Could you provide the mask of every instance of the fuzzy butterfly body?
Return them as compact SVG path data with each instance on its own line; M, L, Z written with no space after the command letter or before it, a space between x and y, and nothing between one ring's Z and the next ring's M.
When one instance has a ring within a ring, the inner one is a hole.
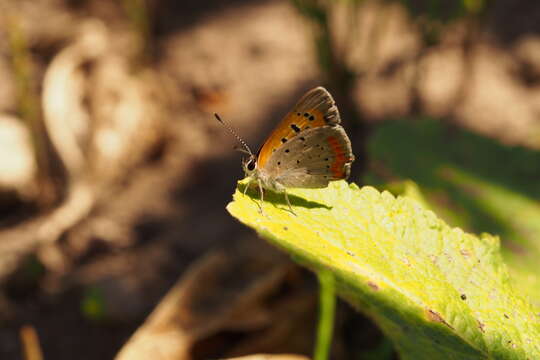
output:
M263 188L279 192L284 192L287 202L291 208L286 191L287 188L322 188L327 186L330 181L345 179L349 176L351 165L354 159L349 138L340 124L340 118L338 110L333 99L326 89L318 87L307 92L271 133L256 155L251 155L243 164L244 170L249 179L258 183L261 193L261 201Z

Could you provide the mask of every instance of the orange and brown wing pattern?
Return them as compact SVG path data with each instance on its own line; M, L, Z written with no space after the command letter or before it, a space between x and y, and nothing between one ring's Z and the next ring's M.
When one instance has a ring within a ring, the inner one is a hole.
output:
M326 187L330 181L346 179L350 172L351 165L354 160L350 141L344 129L339 125L332 125L306 130L300 136L296 136L271 155L264 169L264 174L275 182L285 187L300 188L319 188Z
M331 152L334 156L332 163L330 165L330 170L334 179L344 179L348 178L350 171L350 164L354 161L354 157L352 153L349 139L343 131L343 136L330 135L326 139L326 141L331 150Z
M259 168L264 168L268 159L276 150L296 136L306 130L339 123L340 119L338 110L332 97L324 87L317 87L307 92L277 126L270 135L259 151L257 160Z

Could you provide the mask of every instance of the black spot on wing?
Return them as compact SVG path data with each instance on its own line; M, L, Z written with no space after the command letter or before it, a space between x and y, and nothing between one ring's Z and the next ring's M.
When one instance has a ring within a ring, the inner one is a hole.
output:
M287 138L282 138L281 141L282 143L286 143L287 142Z
M296 133L300 132L301 129L295 124L291 124L290 126Z

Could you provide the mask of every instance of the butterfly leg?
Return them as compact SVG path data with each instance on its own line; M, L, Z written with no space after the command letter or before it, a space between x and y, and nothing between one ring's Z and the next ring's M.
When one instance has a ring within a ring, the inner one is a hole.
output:
M252 181L252 178L250 177L247 184L246 185L244 189L244 193L243 191L244 196L245 196L250 185Z
M294 212L290 203L286 189L284 189L284 194L287 204L289 208L290 212L296 216L295 212Z
M257 180L260 192L260 199L259 210L261 215L265 215L263 213L263 206L264 194L261 180Z

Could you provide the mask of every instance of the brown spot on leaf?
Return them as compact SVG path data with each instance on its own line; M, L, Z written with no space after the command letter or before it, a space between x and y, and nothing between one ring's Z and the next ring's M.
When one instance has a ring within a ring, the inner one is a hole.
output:
M379 286L373 282L372 281L368 281L368 285L374 290L377 291L379 290Z
M407 258L403 258L405 259L402 259L402 261L407 267L411 267L411 264Z
M445 320L440 314L430 309L428 310L427 311L427 316L430 321L437 322L441 323L445 325L451 329L454 330L454 328L448 323Z
M485 329L484 331L485 324L478 320L477 319L478 325L478 326L481 332L484 333L485 333Z

